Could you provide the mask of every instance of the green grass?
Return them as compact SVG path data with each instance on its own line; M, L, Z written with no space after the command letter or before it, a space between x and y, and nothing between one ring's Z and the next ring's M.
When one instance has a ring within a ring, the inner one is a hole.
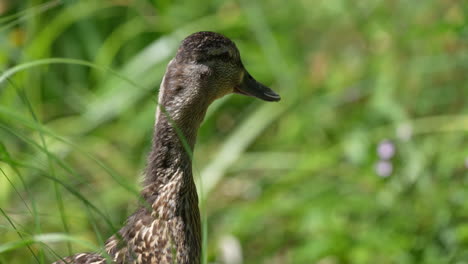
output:
M223 263L220 248L224 236L232 236L241 243L244 263L458 263L468 263L468 89L467 4L462 1L348 1L340 0L287 2L276 0L246 1L180 1L0 0L0 263L48 263L72 253L100 250L106 238L115 232L136 207L140 180L150 146L158 89L167 63L173 56L180 40L194 31L207 30L220 32L232 38L240 49L245 66L256 78L280 93L282 101L274 104L236 95L223 98L211 107L200 132L194 156L194 171L201 198L204 233L204 263ZM389 139L397 150L389 162L394 168L389 177L379 177L375 168L380 159L376 148Z

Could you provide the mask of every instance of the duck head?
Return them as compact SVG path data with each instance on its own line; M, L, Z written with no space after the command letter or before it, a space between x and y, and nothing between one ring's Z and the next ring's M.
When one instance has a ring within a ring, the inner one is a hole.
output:
M169 63L163 84L166 95L174 98L178 97L187 104L194 105L186 102L187 101L196 102L198 105L205 101L208 105L214 100L228 94L235 93L255 97L267 101L280 101L280 96L269 88L254 79L245 68L242 63L239 52L235 44L228 38L220 34L212 32L197 32L184 39L181 44L174 59Z

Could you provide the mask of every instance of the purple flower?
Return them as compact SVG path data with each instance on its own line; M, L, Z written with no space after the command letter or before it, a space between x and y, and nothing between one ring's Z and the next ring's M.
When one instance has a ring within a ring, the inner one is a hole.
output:
M375 169L377 175L383 178L385 178L391 175L393 170L393 166L391 162L385 160L381 160L376 164Z
M388 160L394 156L395 152L395 147L393 143L389 140L384 140L380 142L377 148L377 152L380 158L386 160Z

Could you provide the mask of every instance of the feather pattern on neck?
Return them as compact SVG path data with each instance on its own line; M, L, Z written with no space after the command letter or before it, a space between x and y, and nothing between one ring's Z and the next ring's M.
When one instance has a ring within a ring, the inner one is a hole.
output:
M159 106L156 116L156 120L152 150L149 156L147 169L145 175L142 196L150 208L143 206L132 216L128 219L124 228L119 232L122 238L122 242L115 236L111 237L106 244L106 250L116 263L199 263L201 251L201 231L197 192L192 174L191 152L194 148L198 129L206 112L207 104L203 106L198 99L198 112L191 106L191 111L187 111L185 106L190 106L192 102L177 100L176 96L179 91L178 85L197 85L192 82L181 82L179 69L171 62L162 83L159 98ZM185 90L195 90L188 87L184 87ZM155 250L147 249L154 246ZM150 252L145 255L141 252Z

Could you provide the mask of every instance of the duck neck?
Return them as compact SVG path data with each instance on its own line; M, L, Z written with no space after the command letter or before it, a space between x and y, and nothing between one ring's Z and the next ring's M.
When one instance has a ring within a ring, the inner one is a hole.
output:
M206 112L206 108L198 110L187 111L186 116L182 111L176 112L170 110L177 109L185 109L182 107L172 107L171 103L161 103L157 113L151 152L149 158L144 183L144 190L143 195L146 201L151 203L166 190L167 185L178 186L178 190L170 190L174 193L196 192L192 174L192 158L198 130Z
M195 263L199 263L201 248L201 228L197 194L195 185L192 175L192 153L194 148L198 129L204 117L208 104L203 104L204 108L186 102L176 101L169 101L165 104L163 88L160 97L160 106L157 111L152 148L148 161L142 194L146 204L138 209L136 213L129 218L125 227L121 229L120 233L128 245L122 248L117 247L119 240L114 236L106 243L106 250L114 259L114 263L126 263L136 255L140 258L141 245L148 246L149 244L158 250L155 262L153 253L143 257L151 257L151 263ZM173 98L169 93L166 98ZM145 237L146 233L151 235Z

